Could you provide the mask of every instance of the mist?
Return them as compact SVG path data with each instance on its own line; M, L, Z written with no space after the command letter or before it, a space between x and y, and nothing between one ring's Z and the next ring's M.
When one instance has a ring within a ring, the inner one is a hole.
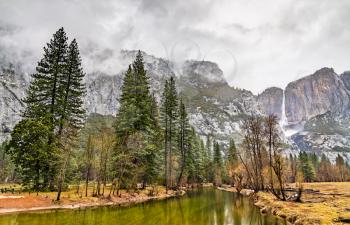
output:
M338 74L350 68L348 61L350 57L350 32L347 28L350 24L350 2L346 0L333 1L323 0L294 1L290 0L275 1L243 0L229 1L190 0L186 1L154 0L137 1L133 0L102 1L86 0L63 1L39 0L34 1L16 0L9 1L1 0L0 5L0 59L4 62L20 62L26 72L33 72L37 62L43 53L42 49L56 30L63 26L71 40L76 37L80 46L85 72L100 71L109 74L115 74L124 69L125 63L121 63L120 52L123 49L133 50L140 49L155 56L178 62L188 59L213 61L219 65L230 85L250 90L257 93L270 86L284 87L288 82L309 74L322 67L333 67Z

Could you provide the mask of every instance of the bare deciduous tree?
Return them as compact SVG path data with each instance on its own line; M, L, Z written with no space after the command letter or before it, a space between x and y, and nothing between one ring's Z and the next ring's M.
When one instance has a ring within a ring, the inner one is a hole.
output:
M242 129L244 136L244 138L241 146L243 151L239 156L246 170L249 177L249 184L254 191L264 190L264 176L263 171L264 167L264 163L266 160L266 151L264 143L264 136L263 118L258 116L251 116L243 121Z
M265 136L267 140L268 151L269 171L269 184L268 188L271 193L275 195L279 199L284 201L286 200L285 187L285 172L286 170L282 154L281 141L279 134L278 123L277 116L273 115L269 115L269 116L265 118ZM277 180L277 182L274 181Z

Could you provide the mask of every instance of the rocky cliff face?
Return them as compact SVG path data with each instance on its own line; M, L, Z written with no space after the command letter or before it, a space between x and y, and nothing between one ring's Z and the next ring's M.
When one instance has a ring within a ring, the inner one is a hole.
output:
M349 90L350 90L350 71L347 71L340 75L341 78L344 83L345 87Z
M283 90L279 88L269 88L257 96L246 90L230 87L225 80L221 70L216 63L205 61L187 61L180 66L161 58L155 57L144 53L145 67L150 78L151 88L159 102L165 80L171 76L175 76L177 80L177 87L187 106L191 123L201 135L214 135L217 140L224 142L233 137L239 142L241 135L240 127L242 120L248 115L255 114L262 115L275 114L281 119L283 112ZM350 140L348 114L350 78L350 73L345 73L339 76L331 69L324 68L311 75L290 83L285 90L285 113L289 123L293 123L302 128L294 132L290 139L292 151L299 150L321 152L326 152L329 156L334 158L340 152L350 160ZM0 142L6 139L16 122L20 120L20 113L23 108L22 100L29 83L29 75L23 72L19 64L12 65L0 61L1 70L0 75ZM115 115L119 106L120 88L122 84L123 70L112 74L97 72L87 74L85 80L87 91L84 103L88 114ZM126 69L136 55L136 51L122 51L120 60Z
M96 113L104 115L115 115L119 106L120 89L122 84L123 74L126 71L120 71L115 74L108 74L97 72L87 74L86 79L87 94L85 98L85 103L88 113ZM157 58L148 54L144 53L145 68L150 78L151 88L159 101L165 79L175 75L171 68L171 63L161 58ZM125 66L125 68L133 61L138 51L127 51L123 50L119 59Z
M290 123L296 123L307 120L317 115L325 113L328 111L337 112L341 112L348 108L349 102L349 92L341 78L335 73L333 69L328 68L324 68L317 71L313 74L288 84L285 91L286 115Z
M22 109L23 105L22 99L25 97L25 92L27 85L26 74L22 73L20 68L18 65L17 67L12 64L6 65L1 65L0 78L0 143L6 139L11 131L13 126L20 118L20 110ZM15 72L18 71L18 73Z
M208 84L215 83L223 84L227 84L227 83L223 75L223 73L216 63L211 62L207 61L199 61L189 60L191 61L186 61L182 67L180 76L182 80L192 84L197 87L204 87Z
M273 87L272 87L265 90L260 94L259 94L257 98L260 105L261 110L267 115L273 114L277 116L280 120L281 119L282 113L283 91L281 88Z
M166 60L149 55L144 54L145 67L150 78L151 88L159 102L165 80L171 76L175 76L177 83L177 88L188 107L190 122L197 130L202 135L215 135L219 141L227 141L229 136L235 136L239 138L239 128L241 120L245 115L255 113L261 113L258 107L258 103L255 96L249 91L233 88L228 85L223 76L223 73L216 63L205 61L196 61L192 60L184 62L180 67ZM114 75L110 75L99 73L88 74L86 78L87 94L85 102L88 113L98 113L104 115L115 115L119 106L118 99L120 95L120 88L122 84L123 71ZM136 51L122 51L122 60L132 62L136 54Z
M223 76L223 73L216 63L205 61L187 61L179 68L175 69L173 63L144 53L145 67L150 78L151 90L159 101L165 80L171 76L175 76L177 80L177 87L188 106L191 124L194 125L201 135L213 134L220 140L224 141L228 140L228 136L235 135L239 135L239 128L240 122L243 116L248 114L260 112L257 106L256 97L249 91L233 88L228 85ZM115 74L108 74L97 72L87 74L85 80L87 91L84 103L87 110L87 114L96 113L103 115L115 115L119 107L120 90L124 71L120 71ZM11 72L2 72L4 78L0 86L0 120L3 128L0 132L1 141L8 137L10 132L15 124L20 118L20 112L23 107L22 99L29 84L29 74L24 74L13 68ZM135 56L137 51L122 51L120 60L125 64L125 69Z

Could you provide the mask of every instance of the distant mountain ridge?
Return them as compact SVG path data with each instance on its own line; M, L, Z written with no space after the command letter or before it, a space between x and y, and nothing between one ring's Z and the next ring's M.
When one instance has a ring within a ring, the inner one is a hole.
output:
M288 84L285 90L275 87L269 88L256 96L250 91L229 86L224 78L223 73L215 62L188 60L179 66L167 60L143 53L146 69L150 78L151 88L159 101L165 80L172 76L176 77L178 89L181 93L188 108L191 123L202 136L212 135L221 142L227 142L231 136L239 142L241 137L240 126L242 119L252 114L264 115L275 114L281 119L282 114L285 114L290 125L286 126L286 130L298 127L294 135L288 138L292 143L290 151L295 152L302 150L331 153L332 157L340 152L350 159L350 152L343 146L350 145L350 138L342 122L349 108L350 78L350 73L346 72L341 75L337 75L332 68L322 68L313 74L292 82ZM9 63L3 60L0 64L2 69L0 87L0 141L5 140L16 122L20 119L20 114L23 104L20 100L25 96L25 91L29 83L29 74L21 70L20 62L9 67ZM119 105L120 88L122 84L123 70L113 74L108 74L97 72L87 74L85 79L87 91L85 99L85 104L88 114L95 113L103 115L116 115ZM320 129L316 132L316 126L321 126L319 120L324 120L325 117L337 127L341 127L342 133L331 134L326 131L319 133ZM119 60L123 60L126 68L136 55L136 51L123 50ZM324 139L333 140L326 145ZM283 96L285 96L285 108L283 109ZM333 123L340 123L339 126ZM321 136L323 141L319 141Z

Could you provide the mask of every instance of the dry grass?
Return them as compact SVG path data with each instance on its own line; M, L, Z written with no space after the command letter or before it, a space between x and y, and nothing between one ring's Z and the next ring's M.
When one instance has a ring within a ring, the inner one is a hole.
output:
M308 183L304 184L304 189L311 189L319 191L319 193L303 194L302 199L302 203L288 202L279 201L271 194L262 192L257 194L257 200L256 205L262 208L262 211L270 211L274 214L282 217L295 224L333 224L340 225L345 223L339 222L339 218L345 218L350 219L350 182L345 182L343 183Z
M60 202L55 201L58 192L46 192L32 193L25 192L12 194L13 193L0 194L0 214L19 211L60 208L75 208L91 206L106 205L118 205L142 202L152 199L162 199L178 194L170 190L167 195L165 192L165 188L161 186L157 187L158 194L155 196L149 196L150 188L143 190L139 190L136 192L128 192L122 189L120 196L109 196L110 186L106 187L104 196L94 197L92 196L93 190L92 186L88 188L88 196L85 198L85 187L81 185L79 194L76 191L76 187L71 187L68 191L62 192Z

